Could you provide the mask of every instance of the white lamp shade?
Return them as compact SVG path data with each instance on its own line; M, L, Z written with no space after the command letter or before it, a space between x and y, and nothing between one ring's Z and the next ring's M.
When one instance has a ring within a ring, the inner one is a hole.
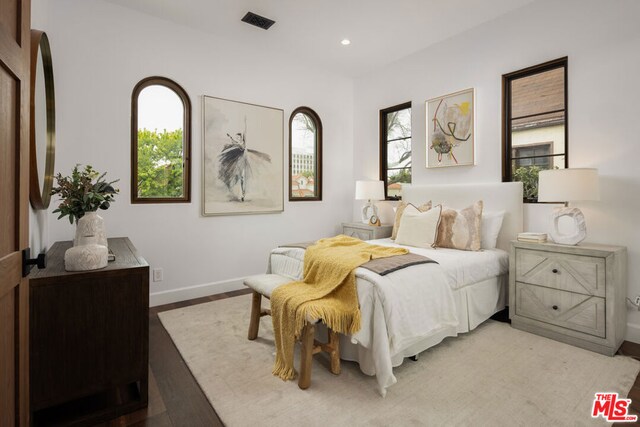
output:
M356 185L355 200L384 200L385 197L384 192L384 185L383 181L377 181L357 180Z
M544 170L539 173L538 201L543 202L557 202L578 201L599 200L599 186L597 169L591 168L577 168L573 169L558 169Z

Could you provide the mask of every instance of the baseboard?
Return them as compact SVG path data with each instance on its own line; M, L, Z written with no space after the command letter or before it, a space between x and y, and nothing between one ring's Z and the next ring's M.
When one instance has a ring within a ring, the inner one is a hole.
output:
M243 278L238 278L229 280L198 285L177 289L151 293L150 296L150 307L173 303L212 295L246 288L243 284Z
M627 323L627 327L625 335L625 340L628 341L640 344L640 325L637 324Z

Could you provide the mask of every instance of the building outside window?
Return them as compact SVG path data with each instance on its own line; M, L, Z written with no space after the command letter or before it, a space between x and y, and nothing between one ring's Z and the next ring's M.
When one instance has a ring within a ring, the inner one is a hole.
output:
M525 201L531 202L537 200L537 186L539 170L568 167L568 120L567 57L503 75L503 122L504 126L503 153L503 181L523 181Z

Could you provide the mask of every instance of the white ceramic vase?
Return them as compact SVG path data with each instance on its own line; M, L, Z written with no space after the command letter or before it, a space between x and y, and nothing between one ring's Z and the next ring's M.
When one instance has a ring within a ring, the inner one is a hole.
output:
M74 246L83 246L92 243L108 247L105 227L103 218L95 212L86 212L81 218L77 220L76 227L76 231L74 241Z
M67 250L64 257L65 267L66 271L84 271L100 269L106 267L108 263L108 248L105 246L92 243L82 245L73 247Z

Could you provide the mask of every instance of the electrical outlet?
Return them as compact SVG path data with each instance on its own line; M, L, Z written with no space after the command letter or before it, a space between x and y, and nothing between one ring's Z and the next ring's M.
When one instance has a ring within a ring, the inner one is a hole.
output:
M159 282L163 280L163 269L161 268L157 268L152 270L153 274L153 281L155 282Z

